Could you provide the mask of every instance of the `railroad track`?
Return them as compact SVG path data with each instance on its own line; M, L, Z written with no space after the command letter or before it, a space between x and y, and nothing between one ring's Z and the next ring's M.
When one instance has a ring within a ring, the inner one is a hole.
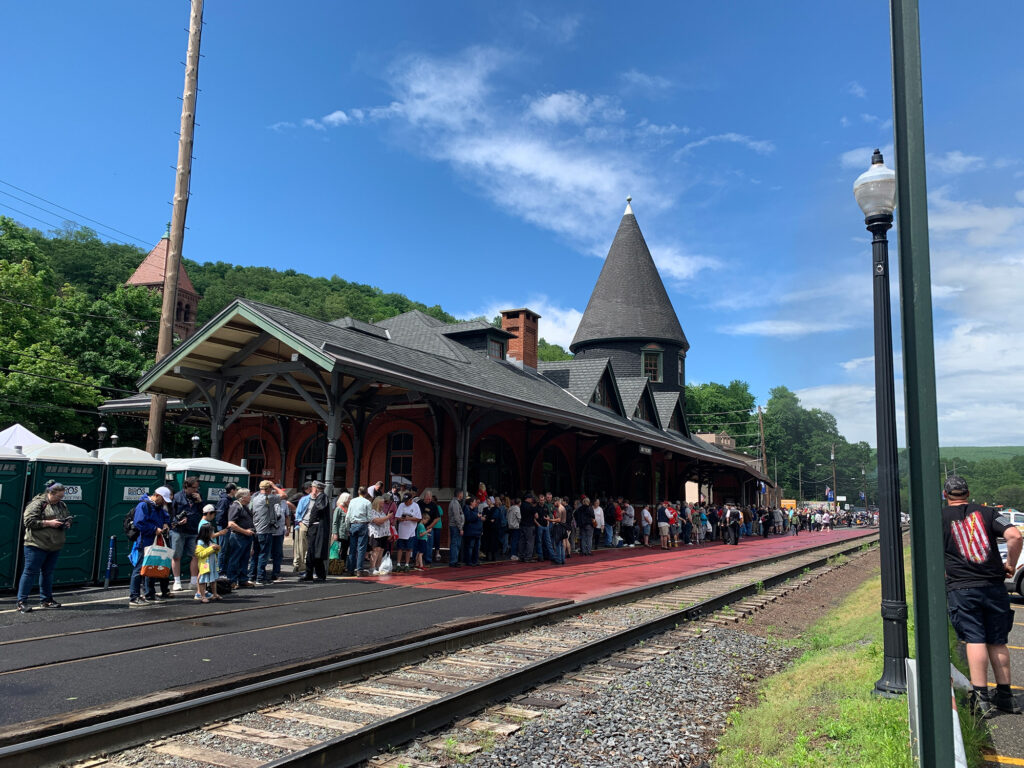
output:
M375 765L391 765L377 753L484 711L498 712L498 716L470 719L467 727L493 734L511 734L518 722L536 715L538 708L551 707L550 699L527 696L493 711L489 706L519 696L583 665L636 646L641 640L708 617L733 602L737 613L710 618L723 623L795 589L810 570L827 566L832 558L860 550L878 538L870 536L682 579L673 585L659 585L517 617L257 683L0 748L1 768L36 768L101 755L78 763L79 768L122 768L162 764L172 757L191 765L224 768L301 768L305 766L352 766L371 759ZM645 654L658 656L658 646L645 645ZM303 729L301 736L290 733L297 722ZM636 664L628 656L618 664Z

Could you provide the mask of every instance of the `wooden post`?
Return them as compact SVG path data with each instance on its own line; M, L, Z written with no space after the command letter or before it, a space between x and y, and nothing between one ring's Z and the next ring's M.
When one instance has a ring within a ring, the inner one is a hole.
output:
M157 363L172 351L177 289L189 192L195 118L203 8L203 0L191 0L190 22L177 164L168 253L165 262L161 317L156 356ZM166 396L154 394L151 401L147 438L147 451L154 455L161 452L164 414L166 407Z

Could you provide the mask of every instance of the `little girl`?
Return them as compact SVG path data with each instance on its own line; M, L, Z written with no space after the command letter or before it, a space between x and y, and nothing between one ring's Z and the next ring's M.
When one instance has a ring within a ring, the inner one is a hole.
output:
M208 523L200 525L198 531L198 540L195 553L199 566L199 578L194 599L205 603L221 599L217 592L217 571L216 558L211 556L220 551L220 545L212 543L213 535L213 525Z

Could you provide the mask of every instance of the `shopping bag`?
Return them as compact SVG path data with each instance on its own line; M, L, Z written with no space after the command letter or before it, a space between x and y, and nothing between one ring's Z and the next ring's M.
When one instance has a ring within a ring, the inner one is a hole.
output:
M385 553L377 570L379 575L390 574L394 568L389 554Z
M145 548L141 570L141 576L160 579L168 578L171 572L171 562L173 554L173 550L165 545L163 536L157 536L153 544Z
M340 559L340 542L336 541L331 544L329 555L329 560L336 560Z

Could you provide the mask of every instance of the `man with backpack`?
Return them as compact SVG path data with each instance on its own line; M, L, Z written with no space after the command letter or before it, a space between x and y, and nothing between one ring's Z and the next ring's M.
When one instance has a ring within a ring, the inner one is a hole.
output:
M158 597L156 593L157 579L142 576L141 573L146 547L152 546L158 535L166 537L169 530L165 508L170 506L173 500L169 487L161 486L148 496L142 496L132 513L132 528L136 533L129 559L133 567L129 589L129 607L138 608L162 602L162 597ZM145 597L141 593L143 585L146 592ZM133 533L128 533L130 539Z

